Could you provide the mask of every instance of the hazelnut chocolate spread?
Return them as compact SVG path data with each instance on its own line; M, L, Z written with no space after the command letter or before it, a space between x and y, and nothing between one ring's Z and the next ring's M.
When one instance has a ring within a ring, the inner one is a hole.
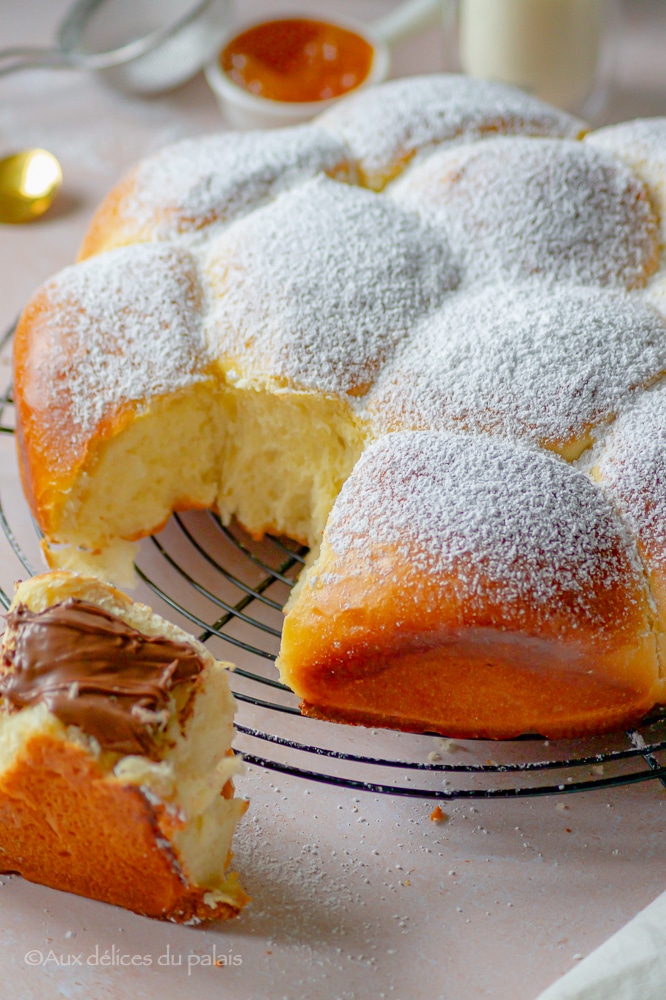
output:
M156 739L168 720L169 693L174 686L194 679L203 668L203 661L188 645L165 638L145 636L115 616L86 601L70 598L37 614L21 604L7 614L7 626L12 638L2 660L0 692L14 709L19 709L43 701L51 712L67 725L75 725L98 741L103 749L124 754L136 754L157 758Z

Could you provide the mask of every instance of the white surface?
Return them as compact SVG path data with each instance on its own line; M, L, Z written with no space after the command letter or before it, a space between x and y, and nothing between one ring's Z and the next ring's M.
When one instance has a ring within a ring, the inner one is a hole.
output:
M664 951L666 920L666 893L664 893L579 965L542 994L537 1000L637 1000L662 1000L666 993L666 955Z
M654 899L665 883L664 792L653 782L621 790L527 801L450 805L444 823L429 822L432 803L360 794L250 770L239 789L253 800L236 842L236 864L254 901L236 923L202 931L165 925L7 877L0 891L3 997L174 1000L205 995L236 1000L391 998L530 1000ZM48 218L29 227L0 229L0 323L6 327L39 282L72 260L93 208L109 187L136 158L182 136L216 128L221 124L213 98L201 77L172 95L147 101L122 97L87 76L38 72L0 82L0 153L31 145L47 146L61 158L65 174L64 196ZM641 0L623 43L618 92L607 117L666 113L666 67L663 56L666 27L662 5ZM2 44L48 42L66 4L61 0L26 0L0 8ZM18 486L11 437L0 436L0 489L15 526L29 539L33 534ZM442 69L442 37L435 29L397 49L394 73ZM301 2L302 8L372 19L392 6L379 0ZM0 535L0 583L7 589L22 570ZM246 0L243 16L294 9L291 5ZM213 953L241 963L212 968ZM46 963L30 966L24 956L38 950ZM143 963L124 967L128 955Z

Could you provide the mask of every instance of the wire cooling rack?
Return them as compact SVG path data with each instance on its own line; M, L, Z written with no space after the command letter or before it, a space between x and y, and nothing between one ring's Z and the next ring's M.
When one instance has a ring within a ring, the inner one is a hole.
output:
M279 645L283 606L303 564L306 551L287 540L270 537L256 543L235 526L227 527L211 512L193 512L173 516L163 531L141 543L136 569L139 585L135 596L198 636L218 658L236 662L231 681L238 704L236 745L250 764L277 772L356 790L434 800L525 797L578 792L657 779L666 787L666 719L655 719L636 730L583 740L550 742L536 739L499 742L446 740L433 735L417 735L347 726L301 717L295 696L279 682L274 663ZM9 589L9 581L40 571L39 537L21 493L13 441L14 417L10 371L12 327L0 342L0 524L4 533L0 584ZM0 587L0 602L7 608L10 596Z

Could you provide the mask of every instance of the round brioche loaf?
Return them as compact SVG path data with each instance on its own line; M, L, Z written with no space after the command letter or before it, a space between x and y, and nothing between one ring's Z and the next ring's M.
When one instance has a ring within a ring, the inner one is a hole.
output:
M202 507L236 519L252 534L282 533L314 547L308 567L290 602L278 668L312 714L391 726L500 737L529 732L557 735L597 731L636 720L662 700L661 621L651 589L657 586L634 512L627 511L602 450L616 423L638 433L628 414L657 389L666 369L666 276L662 258L665 144L663 122L619 126L586 135L584 124L511 88L450 76L398 80L346 99L310 125L275 133L229 134L189 140L143 162L108 197L94 218L77 263L48 282L25 309L15 336L15 391L20 462L27 496L42 530L48 563L120 579L131 563L132 541L160 528L173 510ZM416 516L398 519L403 546L379 535L382 490L410 499L426 483L441 487L441 502L424 543ZM347 544L358 525L342 514L359 502L367 546ZM480 586L495 548L505 585ZM469 516L462 550L451 513ZM502 506L518 534L502 535ZM419 471L413 458L420 451L436 458ZM643 471L649 496L660 487ZM499 519L488 529L486 504Z

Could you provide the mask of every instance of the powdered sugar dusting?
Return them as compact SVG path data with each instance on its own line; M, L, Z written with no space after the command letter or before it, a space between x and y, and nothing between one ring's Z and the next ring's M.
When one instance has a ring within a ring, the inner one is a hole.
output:
M200 317L201 292L193 259L183 250L150 244L118 249L62 271L44 290L52 308L48 321L37 331L35 392L40 394L40 407L67 408L78 440L86 440L102 419L126 402L142 402L163 394L173 392L200 380L209 361ZM43 368L38 360L46 359Z
M639 119L603 128L586 136L584 140L592 146L615 154L633 169L646 183L662 216L666 208L666 118ZM662 231L666 236L666 220L662 219Z
M466 77L441 74L396 80L351 96L320 116L317 121L347 142L369 184L374 187L393 176L401 164L417 152L435 145L461 139L478 139L488 134L505 133L577 138L585 128L582 122L512 87Z
M652 391L643 394L634 405L619 416L606 437L594 473L633 527L650 559L662 567L666 566L666 386L661 385Z
M418 319L441 302L458 280L446 239L421 222L415 213L405 211L381 196L319 176L234 225L213 244L206 270L215 301L208 323L211 350L271 377L285 379L296 386L332 393L363 393L395 345L412 331Z
M519 137L502 137L433 154L390 188L390 195L402 204L419 208L428 220L436 219L447 233L455 251L461 254L468 280L521 280L535 274L557 281L630 287L643 285L658 263L658 223L643 185L628 168L608 153L575 142Z
M491 286L452 295L437 312L424 321L382 375L368 399L367 411L377 432L400 429L469 429L527 438L537 443L565 443L585 432L591 425L610 419L635 388L646 384L666 370L666 320L637 294L568 285L555 287L539 282L527 282L517 286Z
M347 172L347 153L341 142L321 129L309 125L272 131L214 134L183 141L167 148L140 164L133 191L125 199L122 210L124 219L138 231L149 228L153 238L160 240L198 231L214 222L229 222L271 198L321 171L342 174Z
M366 449L335 504L325 533L337 556L349 557L345 563L370 577L387 571L386 546L416 574L432 574L433 584L451 578L450 586L460 588L459 598L480 609L496 599L514 609L525 603L548 616L564 605L577 618L594 620L599 596L639 578L630 562L622 528L606 498L585 475L551 454L482 436L423 433L400 433L387 435Z

